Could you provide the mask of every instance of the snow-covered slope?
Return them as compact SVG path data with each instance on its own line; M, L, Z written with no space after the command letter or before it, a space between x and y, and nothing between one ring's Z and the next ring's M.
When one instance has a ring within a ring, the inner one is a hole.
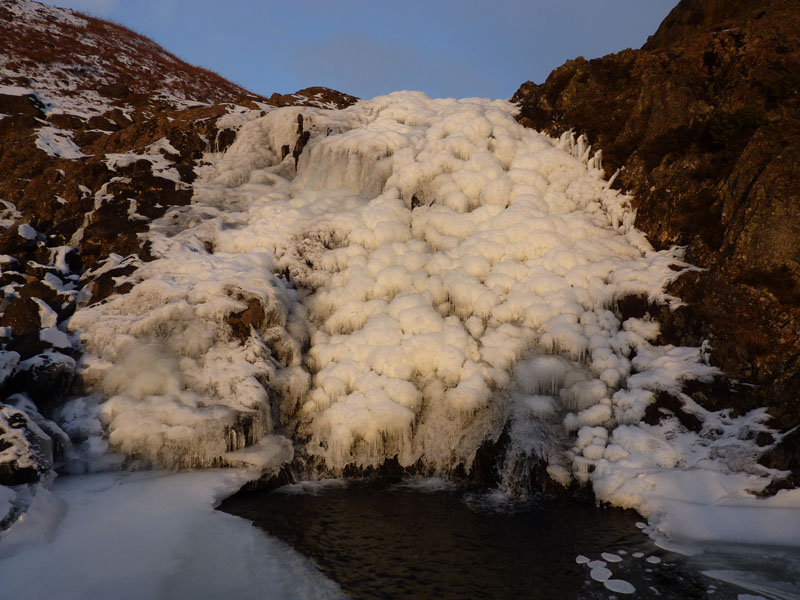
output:
M172 55L150 40L118 25L30 0L4 0L0 5L0 21L7 23L0 38L0 77L37 92L52 108L75 114L100 115L109 109L111 102L96 91L99 86L124 83L135 93L163 96L175 100L209 103L227 101L237 96L252 96L248 91L207 70L189 65Z

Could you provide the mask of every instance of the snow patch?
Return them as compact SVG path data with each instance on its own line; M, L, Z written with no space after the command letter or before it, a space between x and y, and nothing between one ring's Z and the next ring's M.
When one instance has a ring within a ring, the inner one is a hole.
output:
M70 159L78 159L86 156L72 140L73 132L49 126L37 129L36 147L42 150L52 157Z

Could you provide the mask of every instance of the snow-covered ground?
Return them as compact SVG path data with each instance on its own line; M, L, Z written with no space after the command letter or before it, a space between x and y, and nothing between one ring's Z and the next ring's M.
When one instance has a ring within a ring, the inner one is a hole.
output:
M707 349L655 345L660 326L648 317L621 320L614 303L629 295L643 295L654 303L671 304L664 287L687 268L679 248L656 252L634 227L629 198L612 189L585 143L568 135L556 140L521 126L512 118L517 108L505 101L431 99L420 93L400 92L335 111L298 106L224 117L240 131L225 155L207 155L190 206L172 208L148 233L156 260L142 264L130 278L132 291L76 312L69 325L83 343L82 375L92 394L69 402L57 418L76 443L76 459L92 467L110 449L165 467L240 464L273 465L301 453L335 476L348 465L371 467L395 456L403 466L420 462L441 476L471 462L480 444L498 438L507 424L510 440L504 483L510 488L520 465L534 457L546 458L550 476L564 484L574 480L591 485L598 500L637 510L649 519L652 534L664 544L717 540L785 544L800 544L800 491L783 492L767 500L753 496L777 475L757 465L756 433L767 429L765 410L741 416L707 412L681 391L683 381L714 377ZM659 391L671 393L702 425L690 432L674 417L652 426L641 421ZM231 314L255 314L255 328L243 343L231 324ZM311 134L296 163L292 152L304 132ZM251 446L236 458L229 450Z
M0 592L3 598L84 600L88 598L113 598L121 600L212 598L262 599L305 598L311 600L345 597L337 585L326 579L309 561L244 520L212 509L214 505L258 473L230 469L175 473L156 472L110 473L59 478L50 492L41 491L23 520L0 538Z

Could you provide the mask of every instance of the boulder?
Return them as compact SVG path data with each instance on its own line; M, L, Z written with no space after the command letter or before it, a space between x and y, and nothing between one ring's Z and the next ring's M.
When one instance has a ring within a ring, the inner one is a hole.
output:
M44 475L50 472L53 462L53 451L52 440L28 416L25 412L4 404L0 404L0 485L13 486L36 482Z

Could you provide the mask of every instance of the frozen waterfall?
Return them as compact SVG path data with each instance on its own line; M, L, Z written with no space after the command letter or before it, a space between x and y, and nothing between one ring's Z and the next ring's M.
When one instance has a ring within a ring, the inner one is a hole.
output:
M680 391L685 380L709 380L717 371L707 363L707 349L656 345L660 325L648 317L623 319L615 304L626 296L639 295L658 305L678 302L663 291L686 268L679 248L656 252L634 226L630 198L612 189L582 138L552 138L517 124L514 105L504 101L433 99L417 92L399 92L334 111L299 106L227 115L221 125L238 128L235 142L224 154L206 155L191 206L172 208L148 233L157 260L139 265L131 292L79 311L70 323L84 344L83 377L93 394L69 402L59 417L89 461L110 449L164 467L251 464L274 467L297 456L334 476L348 466L375 467L390 459L445 475L460 465L469 470L478 447L509 432L508 473L532 457L547 460L549 476L561 483L591 483L598 498L654 516L680 491L701 489L702 501L742 500L768 483L771 473L755 464L758 447L739 432L765 430L763 410L737 418L704 410ZM699 432L688 431L674 418L649 426L641 421L657 392L670 392L704 424Z

